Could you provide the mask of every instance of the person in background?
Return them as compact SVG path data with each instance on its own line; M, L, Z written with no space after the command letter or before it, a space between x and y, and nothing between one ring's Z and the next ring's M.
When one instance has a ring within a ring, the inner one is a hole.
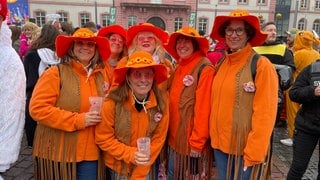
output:
M309 65L313 62L318 59L320 59L320 54L314 49L313 48L313 43L320 44L320 40L315 37L314 36L312 32L308 31L297 31L294 41L294 47L293 45L294 51L294 62L296 69L294 73L293 74L293 82L295 81L297 77L305 67ZM294 128L295 130L294 124L297 113L301 105L291 100L288 93L286 93L286 104L287 122L288 138L282 139L279 141L283 144L287 146L293 146L293 142Z
M20 40L19 53L20 57L22 60L22 62L26 53L30 47L33 41L38 37L39 27L34 23L30 22L26 22L23 27L22 30L22 32L19 38Z
M310 65L306 66L298 75L294 83L289 91L289 95L291 100L301 105L296 115L295 120L295 130L293 138L294 139L293 146L293 157L292 161L287 177L288 180L301 180L308 167L309 162L312 155L318 144L319 146L320 134L320 88L319 84L320 80L320 63L319 59ZM296 37L295 42L300 33L305 33L305 31L298 31ZM320 179L320 170L318 167L318 174L316 179ZM318 165L319 167L319 160Z
M295 28L291 28L290 30L286 31L287 36L286 41L287 48L289 48L293 53L294 49L293 47L294 45L294 41L296 34L296 32L299 30Z
M177 61L177 66L172 78L169 91L170 109L170 119L168 135L169 154L168 173L168 179L180 179L203 178L210 179L211 164L209 152L210 147L208 143L209 137L209 127L211 84L214 76L214 72L210 62L206 57L209 46L207 39L199 34L193 27L183 27L171 35L168 43L165 47L169 54L173 56Z
M268 36L266 40L263 45L254 47L254 49L257 53L262 55L266 57L275 65L282 65L289 66L291 69L290 80L292 76L292 74L295 70L295 65L293 59L293 55L292 51L289 50L284 43L278 40L277 39L277 30L276 26L274 22L266 22L262 27L262 31L268 34ZM276 127L285 127L286 125L286 121L280 118L285 104L284 95L285 90L286 90L290 87L291 83L285 84L287 86L283 86L281 83L281 77L279 73L278 79L279 77L279 82L278 101L279 99L276 121Z
M99 30L97 36L100 36L105 37L108 39L111 52L111 54L108 60L105 61L107 61L106 66L107 71L110 76L113 77L113 71L114 69L122 58L127 56L126 37L127 32L126 31L122 26L118 25L112 25L110 26L104 27Z
M26 80L23 65L18 55L12 46L11 37L11 31L8 26L6 21L7 9L7 0L0 0L0 70L0 138L0 179L2 179L1 174L9 169L11 165L17 161L20 149L23 133L25 110L25 92Z
M96 34L98 31L97 27L95 23L91 21L90 21L86 23L81 27L86 28L88 28L89 29Z
M73 26L71 22L61 22L61 30L62 30L61 34L68 35L72 35L74 31L75 31Z
M72 36L60 35L56 37L56 53L60 60L60 64L53 66L42 73L34 89L30 102L29 109L31 117L38 122L34 139L33 150L34 177L37 179L75 179L79 180L94 179L98 178L103 166L99 166L98 161L100 154L98 146L95 143L95 128L97 124L101 122L101 114L99 110L91 110L89 98L98 96L104 98L108 93L111 82L105 71L105 65L103 60L108 59L110 54L110 50L107 39L102 37L96 37L92 31L86 28L79 28Z
M12 45L14 49L15 49L18 54L19 52L20 41L19 37L21 33L21 27L14 25L10 25L9 28L11 29L12 33L12 38L11 36L12 41Z
M270 179L271 174L268 174L268 167L272 165L269 161L268 155L270 146L270 140L275 122L276 116L278 97L278 78L274 67L267 57L258 55L254 77L251 70L251 64L256 54L252 47L262 45L268 36L260 30L260 23L258 17L250 14L245 10L238 9L230 12L230 15L222 15L216 17L210 37L225 42L227 46L226 57L216 68L216 73L212 84L210 126L209 124L210 131L211 145L214 150L215 163L218 171L219 179L239 179L243 180L256 179Z
M217 41L215 46L213 50L214 51L209 51L207 54L207 58L211 61L212 65L215 65L224 58L225 54L226 48L225 42L219 41Z
M55 53L56 48L55 47L55 39L60 33L58 29L52 25L47 25L47 24L42 27L40 36L34 42L31 46L26 55L23 62L27 81L26 84L26 104L25 125L25 129L27 140L27 145L32 148L34 135L37 123L30 115L29 110L29 105L33 90L37 82L39 77L43 72L45 70L51 66L59 63L59 60Z
M166 91L161 91L157 85L167 79L167 70L164 65L155 63L150 53L143 51L136 51L129 56L126 65L115 69L114 71L115 79L115 83L120 85L111 90L106 101L103 105L101 114L102 118L102 122L96 126L96 142L104 152L104 161L109 173L109 179L157 179L157 172L151 167L156 160L164 144L166 138L169 121L169 115L168 96ZM151 140L149 155L138 151L137 146L137 139L141 137L149 137Z

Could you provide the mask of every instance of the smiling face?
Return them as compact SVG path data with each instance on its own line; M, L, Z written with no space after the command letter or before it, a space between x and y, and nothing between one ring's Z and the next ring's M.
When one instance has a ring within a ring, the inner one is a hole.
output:
M76 58L85 66L87 66L92 58L93 58L95 52L96 44L94 41L80 40L75 40L74 42L74 46L73 51Z
M154 78L154 73L152 68L150 67L145 68L131 69L130 69L128 73L128 77L129 84L132 89L132 90L136 97L140 100L144 99L148 94L152 87Z
M178 37L177 36L176 45L176 51L179 56L179 57L183 59L188 57L191 56L194 51L194 47L192 42L192 38L190 37L182 36L182 35Z
M124 44L125 42L123 37L118 34L114 33L115 34L110 35L109 39L108 37L111 52L111 56L116 57L118 57L123 50L124 48Z
M245 47L248 39L247 32L246 34L245 28L244 21L238 20L232 20L225 30L225 35L226 43L231 50L232 51L236 51Z
M155 51L156 45L156 37L152 32L146 31L144 31L137 34L137 46L138 50L149 52L151 55Z

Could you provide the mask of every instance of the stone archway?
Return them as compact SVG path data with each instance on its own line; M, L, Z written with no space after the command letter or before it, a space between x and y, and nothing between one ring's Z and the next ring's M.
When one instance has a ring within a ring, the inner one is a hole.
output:
M151 18L147 20L147 22L152 24L164 30L166 30L165 22L159 17L151 17Z

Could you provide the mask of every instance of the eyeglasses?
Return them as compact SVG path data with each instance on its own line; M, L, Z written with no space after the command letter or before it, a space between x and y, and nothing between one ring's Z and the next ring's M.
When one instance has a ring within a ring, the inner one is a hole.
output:
M85 46L86 46L90 48L91 48L95 47L96 43L95 41L87 41L79 40L75 40L74 42L76 46L82 46L80 47Z
M143 77L148 80L153 79L154 77L154 72L152 71L145 72L137 71L133 71L131 74L133 78L137 79L137 80L142 78Z
M236 34L236 35L240 36L244 34L244 32L245 32L243 28L238 28L234 29L230 28L227 28L225 31L226 35L229 36L233 35L234 31Z
M122 44L124 43L124 42L122 38L110 37L109 40L110 41L113 43L119 42L117 43Z
M145 41L151 41L155 40L155 36L138 36L138 41L142 42Z

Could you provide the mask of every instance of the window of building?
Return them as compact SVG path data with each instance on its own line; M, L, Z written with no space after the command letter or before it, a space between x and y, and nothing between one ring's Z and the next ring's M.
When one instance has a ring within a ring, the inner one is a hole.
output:
M182 18L178 17L176 17L174 21L174 31L176 31L182 28L183 20Z
M200 3L208 3L210 1L208 0L199 0Z
M41 26L45 25L46 19L45 21L46 13L43 11L36 11L35 14L35 22L38 26L43 27Z
M207 25L208 19L206 18L199 18L198 29L199 33L201 31L205 34L207 34Z
M247 0L238 0L238 4L247 4Z
M298 26L299 31L300 30L304 30L306 26L306 20L305 19L301 19L300 21L299 19Z
M135 16L129 16L128 19L128 28L130 28L132 26L137 24L137 17Z
M300 8L307 8L307 0L300 0Z
M68 13L66 12L58 12L56 13L60 15L59 21L62 22L68 22Z
M313 24L313 28L311 28L319 34L320 34L320 20L318 19L316 20L315 20Z
M228 0L219 0L219 3L224 3L222 4L228 3Z
M266 4L266 0L257 0L257 4L260 5L265 5Z
M80 23L81 27L85 24L90 21L90 17L89 13L80 13Z
M320 10L320 0L316 0L315 3L315 8L316 10Z
M102 14L101 17L101 22L102 26L109 26L110 24L109 18L109 14Z

